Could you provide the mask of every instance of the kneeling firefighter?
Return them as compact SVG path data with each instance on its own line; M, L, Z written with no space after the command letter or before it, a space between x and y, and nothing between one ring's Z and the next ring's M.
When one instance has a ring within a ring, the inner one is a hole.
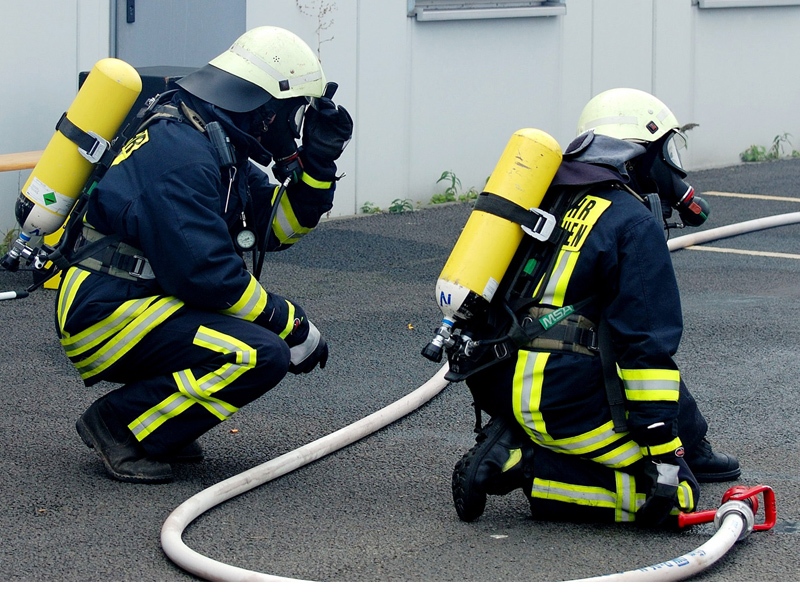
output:
M461 520L472 521L483 513L487 497L523 488L535 519L622 522L634 522L645 527L676 525L678 511L693 512L698 501L698 481L726 481L740 476L738 460L726 454L713 452L705 437L708 427L673 360L683 329L678 288L664 232L675 209L685 225L698 226L705 221L709 208L686 182L679 154L682 137L675 115L658 98L634 89L613 89L594 97L581 112L577 137L566 150L540 207L557 219L556 233L543 242L526 235L487 311L445 342L450 365L449 380L465 380L476 403L478 443L456 464L452 482L455 507ZM492 417L481 429L481 410Z
M298 36L277 27L260 27L246 32L225 52L177 82L180 89L154 98L141 114L145 120L123 148L91 194L75 247L76 264L64 272L57 297L56 324L63 348L88 387L101 380L124 384L95 401L75 423L82 441L98 453L110 477L127 482L158 483L172 479L171 461L202 459L198 437L274 387L288 373L308 373L327 364L327 342L297 303L264 289L243 258L254 248L267 251L287 249L316 226L321 216L332 208L336 177L335 163L351 136L353 123L347 111L330 100L335 84L328 84L316 55ZM276 186L251 160L265 166L274 161L273 171L284 185Z

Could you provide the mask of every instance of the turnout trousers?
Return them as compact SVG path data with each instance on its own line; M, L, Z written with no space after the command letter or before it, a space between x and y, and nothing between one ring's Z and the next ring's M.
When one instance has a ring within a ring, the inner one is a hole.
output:
M198 310L184 306L165 321L153 329L103 373L102 380L124 384L102 397L99 402L127 426L149 455L165 455L179 450L278 384L288 372L290 361L289 347L278 335L258 325L226 315Z
M532 394L526 395L524 404L519 402L519 378L522 371L516 371L517 383L515 387L515 360L508 360L469 377L466 381L477 406L488 414L521 424L535 445L532 489L526 489L533 517L539 519L602 522L632 522L636 511L646 500L651 482L643 473L644 462L641 452L628 434L615 434L602 381L587 382L577 379L572 385L576 398L583 398L586 390L595 390L596 402L569 403L562 412L566 417L566 424L585 428L569 434L562 433L566 426L557 421L548 421L543 412L535 411L539 404L531 401ZM681 380L678 407L678 430L688 452L701 440L709 428L693 397ZM687 465L680 459L679 485L676 510L693 512L699 498L699 485ZM584 425L593 416L594 426Z

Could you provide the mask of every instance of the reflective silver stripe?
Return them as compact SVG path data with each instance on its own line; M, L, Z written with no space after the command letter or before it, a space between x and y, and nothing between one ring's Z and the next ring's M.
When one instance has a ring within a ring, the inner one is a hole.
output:
M172 373L177 388L176 392L129 424L129 428L140 442L163 423L180 414L195 404L199 404L220 420L225 420L237 412L238 408L222 400L212 397L212 393L223 389L242 374L256 366L257 351L242 341L201 325L192 342L197 345L222 354L234 356L233 362L229 362L212 372L205 374L198 381L190 369Z
M173 401L167 404L151 414L144 420L139 422L135 427L131 428L131 432L140 440L143 439L139 436L147 430L149 426L158 420L167 418L167 415L174 412L184 404L188 402L195 403L190 401L183 395L175 396Z
M139 317L130 323L116 336L99 351L86 360L74 364L83 378L87 377L103 370L115 361L118 354L122 355L135 345L147 332L167 318L174 311L183 306L183 302L173 297L168 297L169 299L156 308L156 302L147 309L155 308L152 313L139 321Z
M640 458L642 454L640 447L633 442L630 446L623 445L603 455L592 459L594 461L612 468L620 468L631 464ZM618 451L622 449L622 453Z
M616 476L618 500L619 501L618 510L616 514L616 520L619 522L631 522L635 520L635 512L637 508L635 501L635 490L634 479L627 473L620 471L616 471L615 476Z
M616 124L628 124L637 125L638 121L637 117L620 115L618 116L610 116L597 119L587 122L584 126L585 130L593 129L601 125Z
M194 377L191 371L183 371L174 374L174 377L180 382L183 393L201 403L209 405L224 418L228 418L237 412L234 410L230 410L225 406L218 402L207 394L207 389L212 387L210 383L205 381L201 384ZM242 367L239 365L229 365L225 365L225 372L230 373L238 371ZM213 382L218 378L217 371L211 379Z
M551 353L529 352L520 352L519 356L525 358L522 368L524 369L520 392L520 410L523 420L523 424L533 438L539 442L544 442L545 439L542 433L537 429L537 425L533 418L533 414L530 407L533 402L533 387L536 380L536 367L539 360L542 361L539 381L541 381L546 363ZM540 395L536 396L535 404L538 409L541 399ZM528 368L529 360L533 363L532 367Z
M224 314L230 315L243 320L253 321L266 309L268 301L268 294L252 274L249 274L250 280L247 287L237 302L231 307L220 312Z
M229 49L234 53L255 65L269 76L278 81L287 81L290 88L300 84L316 81L322 78L322 71L316 71L308 74L288 79L282 74L267 63L254 54L237 45L234 45Z
M532 490L532 497L549 500L567 502L572 502L583 505L611 508L617 508L617 495L612 491L597 487L575 485L535 478Z
M118 314L113 313L109 320L102 321L97 325L103 325L93 331L95 326L88 328L76 336L72 336L61 342L68 356L83 353L91 349L121 329L131 318L138 315L152 303L153 298L146 298L132 303Z
M559 256L557 264L551 275L546 288L541 299L540 304L553 304L554 299L560 280L567 268L569 263L569 253L562 251Z
M658 391L662 390L669 391L679 391L680 386L678 381L666 379L622 379L626 390L639 391Z
M69 309L74 298L74 293L86 277L88 277L89 273L76 268L72 268L67 271L64 283L60 291L59 304L57 312L58 316L59 327L62 335L67 335L64 331L64 327Z

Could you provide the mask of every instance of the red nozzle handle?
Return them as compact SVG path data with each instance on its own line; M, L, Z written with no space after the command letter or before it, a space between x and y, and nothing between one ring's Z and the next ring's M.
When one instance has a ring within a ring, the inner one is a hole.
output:
M758 510L758 495L763 493L765 517L763 523L754 525L753 531L761 531L771 529L776 524L776 504L774 491L768 486L761 485L753 487L737 486L731 488L724 494L722 503L735 500L742 501L749 500L755 514ZM679 527L683 528L689 526L713 521L717 512L716 510L707 510L694 513L682 513L678 515Z

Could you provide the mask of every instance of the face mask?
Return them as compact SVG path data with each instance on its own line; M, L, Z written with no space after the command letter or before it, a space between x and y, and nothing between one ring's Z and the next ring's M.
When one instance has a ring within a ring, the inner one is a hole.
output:
M680 150L685 147L685 138L680 132L672 132L663 144L658 155L655 159L649 173L650 179L656 184L660 198L666 203L676 209L684 225L694 227L700 226L707 220L710 210L708 203L703 199L696 195L693 187L684 181L687 174L683 168L680 157Z
M300 139L305 112L308 102L307 98L302 97L283 100L271 100L260 107L255 111L253 124L249 133L257 138L266 134L280 131L282 133L288 132L294 139Z

